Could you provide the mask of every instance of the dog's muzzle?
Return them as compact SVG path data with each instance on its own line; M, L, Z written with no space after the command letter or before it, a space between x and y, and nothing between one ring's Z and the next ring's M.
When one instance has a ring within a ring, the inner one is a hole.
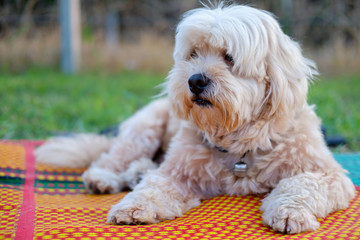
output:
M194 95L194 97L192 100L194 103L200 106L208 106L212 105L211 102L201 97L201 95L205 90L205 89L209 87L210 81L211 80L204 75L202 74L195 74L191 76L188 81L189 89Z

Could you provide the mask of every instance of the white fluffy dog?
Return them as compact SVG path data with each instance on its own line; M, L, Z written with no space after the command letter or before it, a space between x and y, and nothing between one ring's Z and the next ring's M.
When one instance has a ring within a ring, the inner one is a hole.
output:
M72 138L53 138L36 151L38 161L63 166L77 166L92 165L83 175L83 180L90 193L113 193L121 191L126 185L134 189L109 211L107 222L115 224L130 224L153 223L182 216L186 211L199 205L201 200L224 194L232 195L265 194L261 207L263 223L277 231L292 234L319 228L318 217L322 218L330 213L347 207L355 192L354 185L345 174L345 170L336 162L324 142L320 127L320 121L313 108L307 104L308 85L316 71L315 63L303 57L299 45L282 32L277 21L267 12L246 6L224 6L196 9L187 13L177 28L173 67L164 86L167 98L154 101L139 111L120 126L120 135L111 139L94 135L82 135ZM159 167L152 161L155 155L159 158L159 148L164 152L164 159Z

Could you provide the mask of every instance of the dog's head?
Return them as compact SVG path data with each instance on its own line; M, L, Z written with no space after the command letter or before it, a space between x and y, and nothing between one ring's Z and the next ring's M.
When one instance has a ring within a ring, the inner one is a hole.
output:
M220 6L213 9L208 8L196 9L188 12L179 24L177 29L174 54L174 66L169 74L166 89L172 104L173 110L178 117L192 121L203 131L210 136L219 138L232 133L241 131L246 132L260 132L260 128L265 128L269 131L281 131L287 128L287 123L306 102L308 82L316 72L314 63L303 57L299 45L284 34L276 20L267 12L247 6Z

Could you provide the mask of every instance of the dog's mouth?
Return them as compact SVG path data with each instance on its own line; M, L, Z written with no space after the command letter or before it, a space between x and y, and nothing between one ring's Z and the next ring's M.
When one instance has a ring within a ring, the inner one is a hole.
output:
M212 103L209 101L205 99L199 98L194 98L192 101L197 105L203 107L208 107L212 106Z

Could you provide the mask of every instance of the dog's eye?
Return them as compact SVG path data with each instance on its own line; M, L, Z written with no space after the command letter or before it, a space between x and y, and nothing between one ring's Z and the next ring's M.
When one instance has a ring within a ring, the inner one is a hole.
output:
M190 54L190 58L197 58L198 56L198 55L194 49Z
M227 65L232 66L234 65L234 61L232 56L229 54L225 54L224 56L224 60Z

